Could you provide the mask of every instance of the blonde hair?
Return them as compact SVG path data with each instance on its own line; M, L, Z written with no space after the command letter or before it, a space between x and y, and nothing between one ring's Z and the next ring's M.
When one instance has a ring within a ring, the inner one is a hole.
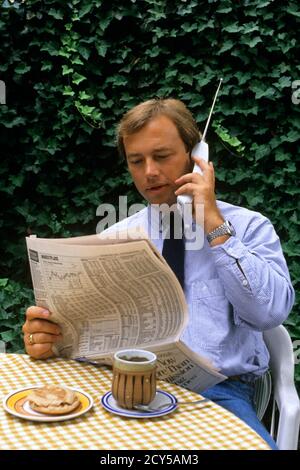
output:
M170 98L166 99L156 98L141 103L130 110L122 117L117 129L117 145L120 156L126 159L126 154L123 139L124 135L130 135L139 131L153 119L158 116L163 115L169 118L175 125L181 138L187 150L190 154L193 148L200 139L201 134L200 133L195 120L191 113L187 108L182 101Z

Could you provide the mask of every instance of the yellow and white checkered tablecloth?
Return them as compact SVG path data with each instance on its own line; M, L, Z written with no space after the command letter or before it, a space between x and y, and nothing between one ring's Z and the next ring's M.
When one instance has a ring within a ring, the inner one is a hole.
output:
M192 406L179 407L175 412L158 418L144 419L134 419L111 414L102 407L100 401L103 394L110 390L112 371L107 367L100 368L70 360L52 359L45 361L37 361L26 355L12 354L0 354L0 396L1 402L6 395L15 390L26 386L49 383L62 384L87 392L94 398L94 407L88 412L80 417L68 421L45 423L27 421L8 414L1 405L0 410L0 449L41 449L45 450L56 449L132 450L156 450L244 449L255 449L264 450L269 449L268 445L253 431L239 419L224 409L215 404L206 407ZM194 400L200 396L175 385L159 381L158 388L173 393L179 400Z

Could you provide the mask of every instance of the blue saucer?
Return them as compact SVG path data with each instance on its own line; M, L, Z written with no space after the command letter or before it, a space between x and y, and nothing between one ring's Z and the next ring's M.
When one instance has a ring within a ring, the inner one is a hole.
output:
M101 399L101 403L104 408L108 411L114 414L127 417L138 418L148 418L159 417L165 415L174 411L177 407L177 401L176 397L172 394L165 391L157 390L156 395L154 399L151 403L151 406L155 407L160 405L165 404L165 406L162 410L152 411L129 410L121 407L118 405L112 395L111 391L107 392Z

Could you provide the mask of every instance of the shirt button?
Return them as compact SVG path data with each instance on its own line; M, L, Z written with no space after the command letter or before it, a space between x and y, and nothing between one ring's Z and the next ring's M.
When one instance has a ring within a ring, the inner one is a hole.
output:
M247 286L248 284L248 282L245 278L242 282L243 286Z

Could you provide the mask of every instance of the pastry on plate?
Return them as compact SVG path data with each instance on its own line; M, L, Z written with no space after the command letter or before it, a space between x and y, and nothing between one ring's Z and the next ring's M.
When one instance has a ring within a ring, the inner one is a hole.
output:
M42 387L34 389L27 397L30 407L34 410L41 413L52 415L56 415L65 414L69 413L77 408L80 402L74 391L68 388L56 385L46 385Z

